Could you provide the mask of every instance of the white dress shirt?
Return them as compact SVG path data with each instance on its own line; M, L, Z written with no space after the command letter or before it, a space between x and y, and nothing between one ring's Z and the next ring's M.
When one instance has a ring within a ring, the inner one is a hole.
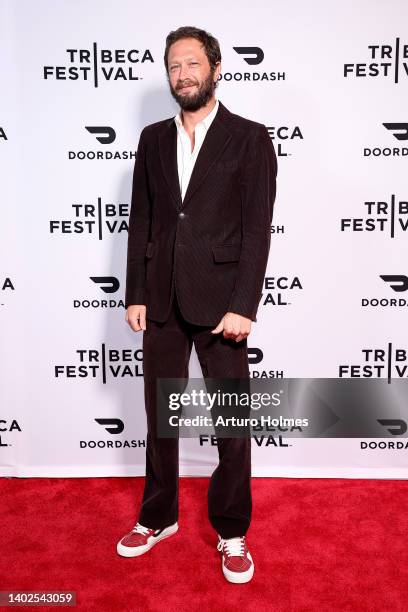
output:
M196 124L194 131L194 148L191 152L191 140L182 123L181 114L181 109L174 119L178 130L177 143L177 158L178 172L181 194L183 201L194 166L196 160L206 134L217 112L219 104L217 99L215 105L209 114Z

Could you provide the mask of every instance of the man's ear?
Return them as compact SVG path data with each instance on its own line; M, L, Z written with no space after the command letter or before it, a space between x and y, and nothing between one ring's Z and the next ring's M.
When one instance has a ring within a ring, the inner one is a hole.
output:
M218 61L215 69L214 76L216 77L215 81L218 81L218 78L221 71L221 63L222 62Z

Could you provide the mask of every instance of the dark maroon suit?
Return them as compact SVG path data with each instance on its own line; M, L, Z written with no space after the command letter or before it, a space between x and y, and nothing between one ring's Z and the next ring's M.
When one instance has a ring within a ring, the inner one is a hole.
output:
M146 458L146 483L139 521L145 526L159 529L175 522L178 516L178 439L157 438L156 433L156 378L187 378L191 348L194 343L204 377L249 379L247 339L237 342L210 333L228 311L256 320L270 246L270 228L276 191L277 160L273 145L265 126L232 113L219 101L219 107L202 144L183 201L181 197L177 166L177 129L173 117L147 126L141 132L134 170L128 244L125 306L144 303L147 307L147 330L143 333L145 398L148 427ZM250 472L250 438L218 438L220 463L211 478L208 495L209 514L212 525L225 538L244 535L249 526L251 511Z

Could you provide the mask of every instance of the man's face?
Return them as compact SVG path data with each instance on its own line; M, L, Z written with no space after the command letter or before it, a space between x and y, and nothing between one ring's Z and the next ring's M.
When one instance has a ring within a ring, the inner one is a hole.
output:
M215 89L215 84L220 72L221 66L219 62L214 71L212 71L202 44L197 40L193 38L184 38L172 44L169 50L168 57L168 75L170 90L173 97L182 109L188 111L195 111L202 107L213 97Z

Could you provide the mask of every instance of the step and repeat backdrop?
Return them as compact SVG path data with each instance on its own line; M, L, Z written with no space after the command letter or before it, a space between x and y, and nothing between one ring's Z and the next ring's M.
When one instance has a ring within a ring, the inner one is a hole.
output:
M341 378L361 377L406 378L408 371L408 257L407 240L408 216L408 34L407 2L298 0L207 2L204 7L187 3L104 1L0 0L1 98L0 106L1 220L0 302L1 336L0 474L4 476L105 476L144 475L146 430L143 387L142 335L133 333L125 321L124 299L127 237L133 167L140 133L144 125L174 116L178 111L168 89L163 59L166 34L184 24L207 29L220 41L223 71L215 94L232 112L266 124L278 157L277 195L271 232L271 249L258 316L248 340L251 375L255 378ZM277 430L253 440L253 476L401 478L408 477L407 444L404 435L379 438L290 439ZM184 439L180 440L180 475L208 476L217 464L217 448L212 440ZM189 376L199 378L202 372L193 349Z

